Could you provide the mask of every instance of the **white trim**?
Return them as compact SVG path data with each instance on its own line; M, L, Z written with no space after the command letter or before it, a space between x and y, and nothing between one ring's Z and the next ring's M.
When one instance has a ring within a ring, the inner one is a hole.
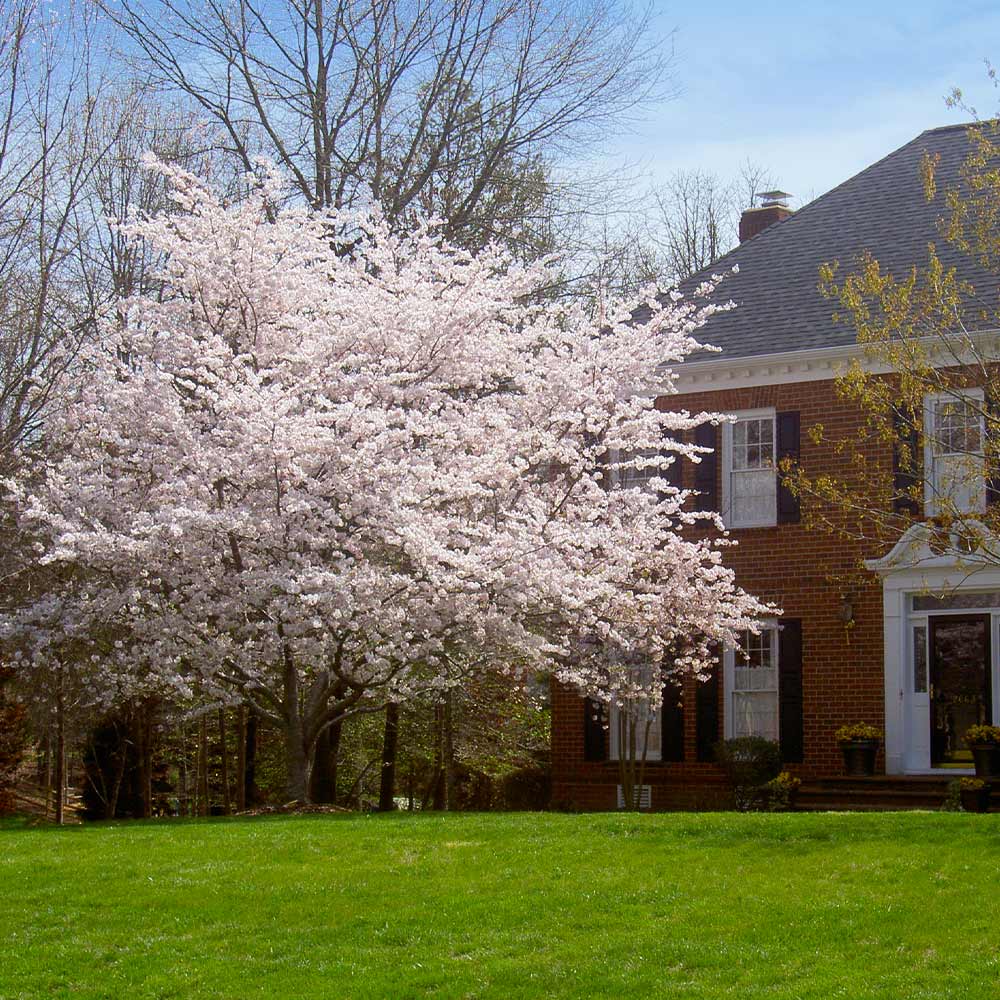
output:
M909 710L907 693L910 686L910 624L915 619L910 609L910 598L914 593L1000 589L1000 565L982 553L935 553L931 545L932 531L925 523L917 522L910 526L886 557L865 561L865 567L883 577L884 679L886 772L890 774L909 773L907 769ZM1000 613L994 612L991 640L993 679L997 680L1000 661L997 638L1000 633ZM1000 707L1000 693L994 684L994 719ZM939 775L958 773L955 768L932 770ZM981 609L985 616L991 609Z
M772 424L772 439L775 456L777 456L777 441L776 411L773 407L739 411L729 415L732 419L722 424L721 515L726 529L738 529L777 526L777 469L775 469L775 502L771 518L737 523L732 520L731 501L731 477L733 473L733 431L735 423L743 420L771 418Z
M844 374L852 361L859 360L866 371L888 373L896 369L891 364L865 362L863 349L856 342L847 345L772 353L740 358L713 356L700 360L691 359L668 365L677 381L662 391L682 393L731 389L835 379ZM975 351L953 353L947 350L939 337L931 336L920 341L931 353L940 352L943 367L975 360ZM990 329L973 334L969 338L979 352L1000 352L1000 330ZM706 342L711 343L710 321L706 330Z

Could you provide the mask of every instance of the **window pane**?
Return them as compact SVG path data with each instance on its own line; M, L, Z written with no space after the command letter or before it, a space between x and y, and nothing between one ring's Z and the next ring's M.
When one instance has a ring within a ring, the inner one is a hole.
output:
M656 464L645 464L645 460L658 458L659 452L655 449L642 449L635 452L622 455L620 461L629 465L619 469L618 480L622 488L632 488L647 489L650 479L664 476L664 471Z
M733 470L756 470L774 467L773 419L767 418L753 418L737 421L733 428Z
M968 512L982 509L985 471L983 457L972 454L939 454L934 457L933 464L935 498L951 505L959 512Z
M756 635L750 632L744 633L734 654L732 711L733 715L732 730L734 736L758 736L768 739L778 739L778 667L775 654L776 629L766 628Z
M733 736L757 736L772 740L778 740L778 699L777 692L758 693L733 692Z
M731 514L734 524L774 521L776 508L776 477L774 472L770 470L742 472L734 471L731 477Z
M935 452L940 455L978 454L982 451L981 438L981 418L977 402L947 399L937 401L935 405L934 424L934 442Z
M1000 591L990 591L988 592L958 592L942 596L920 595L914 595L912 599L913 611L930 610L940 610L970 608L1000 608Z
M927 663L926 626L920 625L913 628L913 689L915 693L927 693Z

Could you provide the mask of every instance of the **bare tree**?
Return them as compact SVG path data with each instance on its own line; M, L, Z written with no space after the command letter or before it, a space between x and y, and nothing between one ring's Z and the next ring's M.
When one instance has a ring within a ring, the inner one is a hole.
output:
M147 246L125 236L116 224L131 215L149 216L172 209L161 173L144 169L143 158L147 154L215 179L226 166L213 162L210 137L191 111L167 106L138 81L128 80L110 89L96 102L91 122L97 153L89 170L89 182L73 207L78 287L90 315L95 316L118 299L151 291L158 263ZM232 176L228 187L237 188L241 179Z
M96 160L91 122L102 81L94 75L91 56L92 21L74 8L55 15L32 0L20 0L0 11L0 96L5 110L0 130L0 466L8 462L13 449L36 433L53 384L87 325L73 293L71 276L74 253L73 213Z
M578 152L620 128L661 83L668 60L645 15L618 0L305 0L261 4L255 0L211 0L197 5L181 0L99 0L107 14L125 36L128 52L159 86L187 97L221 131L221 148L249 171L260 153L273 158L291 175L299 195L315 206L346 206L371 195L394 221L419 208L443 216L449 239L474 246L494 231L500 215L488 206L515 176L534 184L541 158Z
M653 196L657 212L651 238L662 258L662 269L670 280L681 280L705 268L722 256L734 244L733 209L733 192L731 186L723 183L714 173L696 170L676 172L664 185L654 189Z
M747 158L732 179L724 180L714 173L702 170L684 170L675 172L665 183L654 187L651 193L652 205L647 240L656 249L659 259L657 269L662 279L671 284L680 281L708 267L736 245L740 215L744 210L755 207L760 192L775 186L775 181L767 169Z

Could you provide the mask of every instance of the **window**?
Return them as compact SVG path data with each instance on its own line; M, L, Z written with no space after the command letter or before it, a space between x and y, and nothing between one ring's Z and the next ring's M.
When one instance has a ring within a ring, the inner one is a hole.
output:
M925 411L926 465L925 498L929 513L934 514L946 510L969 512L983 511L985 507L985 464L983 450L983 391L972 389L960 394L944 394L927 397Z
M645 701L633 700L620 707L614 704L610 711L610 759L615 760L621 759L623 747L625 759L632 759L633 752L635 760L657 761L661 760L661 712L650 712L649 705Z
M727 525L731 527L771 526L776 524L776 502L777 490L775 432L775 414L773 410L739 414L736 421L723 427L723 512Z
M730 723L727 727L733 737L756 736L777 741L779 737L778 672L778 634L775 626L761 628L760 634L744 633L736 649L732 651L730 684L731 694L729 709Z
M653 461L659 458L660 452L656 449L642 449L631 453L623 453L619 455L619 461L633 463L617 469L616 477L618 485L622 488L637 488L648 491L650 481L657 477L663 477L667 474L657 461Z
M913 693L927 693L928 687L927 640L927 626L922 624L912 626L913 670Z
M661 760L661 711L650 711L649 703L643 698L629 697L624 699L622 704L613 704L609 714L610 756L611 760L626 759L657 761ZM644 684L648 684L652 677L650 665L635 664L634 668Z

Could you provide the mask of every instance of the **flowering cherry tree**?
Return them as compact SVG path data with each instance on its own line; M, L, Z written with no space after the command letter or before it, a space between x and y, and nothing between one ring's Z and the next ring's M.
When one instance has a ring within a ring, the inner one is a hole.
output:
M652 319L636 326L623 306L609 307L596 323L579 305L539 302L535 291L552 281L549 266L517 267L495 249L473 257L442 244L431 225L401 236L376 217L282 208L281 178L270 176L246 201L228 207L195 177L152 163L167 174L177 211L132 223L129 232L163 254L165 294L122 300L65 388L48 435L54 447L11 489L20 527L47 573L45 592L7 617L3 633L21 652L23 669L69 654L86 666L102 696L147 685L186 696L247 699L282 726L291 797L305 799L311 752L322 729L340 718L484 671L543 670L606 702L643 694L658 704L662 678L616 664L660 661L683 640L684 654L669 669L703 671L712 645L751 625L763 607L737 587L716 543L698 539L699 516L661 474L673 462L698 456L678 433L713 416L659 413L651 400L673 389L670 367L698 347L693 336L713 309L704 299L650 304ZM628 468L653 470L646 489L617 486Z

